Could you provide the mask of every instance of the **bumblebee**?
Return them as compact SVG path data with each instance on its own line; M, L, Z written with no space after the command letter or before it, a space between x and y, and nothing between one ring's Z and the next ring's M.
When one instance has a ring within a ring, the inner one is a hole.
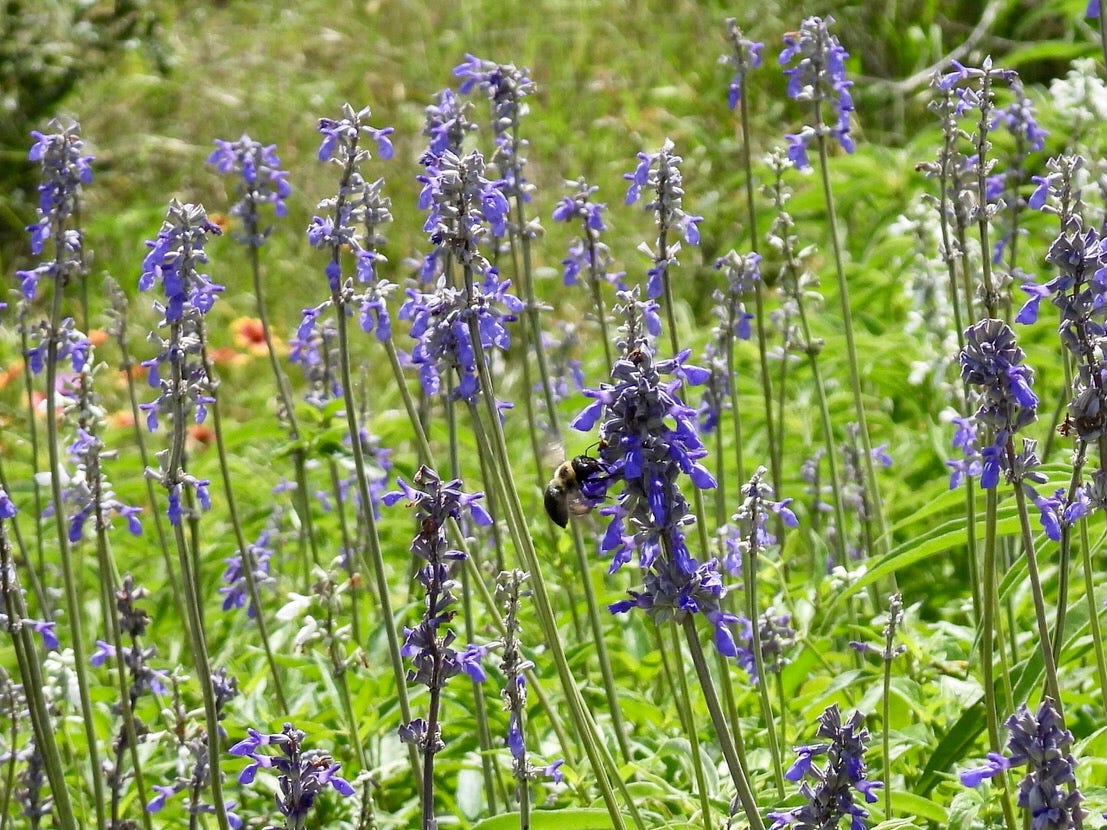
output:
M582 484L601 475L604 467L600 460L586 455L579 455L569 460L565 461L559 465L544 492L544 506L551 520L562 528L566 527L570 516L583 516L592 510L595 505L581 490Z

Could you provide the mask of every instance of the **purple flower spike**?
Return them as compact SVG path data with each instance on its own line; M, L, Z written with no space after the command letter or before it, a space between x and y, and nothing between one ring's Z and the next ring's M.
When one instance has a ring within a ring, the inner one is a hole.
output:
M251 762L239 776L240 783L251 784L261 768L277 773L278 784L277 807L286 818L286 827L303 827L307 816L317 797L328 786L346 798L355 792L349 781L338 775L341 765L334 762L332 756L321 750L303 750L303 744L306 734L287 722L280 733L266 734L253 729L248 730L249 737L237 743L229 750L232 754L250 758ZM264 747L276 747L277 753L272 755L262 752Z
M849 55L829 30L834 18L809 17L802 23L799 31L784 36L785 47L779 55L779 62L783 67L795 61L794 65L783 70L788 79L787 96L813 106L820 104L824 123L806 126L798 133L785 136L789 142L788 156L799 170L809 166L806 151L812 139L819 135L828 135L834 138L847 153L853 152L854 145L850 132L850 118L854 108L850 91L853 82L846 78L845 63Z

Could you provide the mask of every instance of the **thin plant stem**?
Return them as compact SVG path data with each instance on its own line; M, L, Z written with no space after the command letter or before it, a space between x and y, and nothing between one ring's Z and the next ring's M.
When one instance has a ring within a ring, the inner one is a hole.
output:
M45 685L31 628L23 623L27 616L22 591L17 581L16 571L4 521L0 521L0 590L8 620L6 627L10 635L28 706L36 747L41 755L55 804L54 814L62 830L77 830L78 826L69 796L69 788L44 693Z
M213 805L220 830L230 830L222 788L219 720L215 701L200 598L202 587L199 565L198 551L190 551L182 523L178 522L172 526L183 584L188 634L190 639L194 670L201 688L205 713L208 757L208 772L211 784ZM172 431L165 484L167 491L174 485L186 490L180 482L184 468L185 418L183 392L184 386L181 361L175 360L171 363L173 398ZM179 344L181 339L181 321L171 323L170 343ZM194 520L190 522L194 544L198 522ZM190 504L187 513L195 517L195 510Z
M881 496L877 482L870 435L865 410L860 378L860 370L854 335L852 314L844 266L835 205L829 174L827 135L820 130L817 136L820 164L820 174L826 208L839 294L850 379L850 386L864 453L863 460L866 484L876 523L880 553L887 553L890 548ZM816 123L821 123L821 103L817 98L814 103Z
M688 614L682 621L691 656L726 763L751 830L765 830L759 807L751 787L743 755L739 755L722 711L699 638L693 615Z
M15 516L9 521L15 543L15 548L19 553L19 560L26 565L25 571L28 577L41 617L45 619L51 619L51 606L35 567L30 559L27 547L18 523ZM6 492L11 494L12 490L5 473L1 457L0 460L0 487ZM41 539L37 539L37 543L41 544Z
M689 750L696 783L697 794L700 802L701 816L705 830L712 830L713 825L701 750L695 721L692 715L690 704L690 697L676 620L666 627L672 631L672 653L674 664L672 675L676 678L677 688L675 700L682 727L689 741ZM662 642L662 650L669 648L662 633L659 638Z
M890 732L890 698L891 676L891 654L885 653L884 657L882 701L882 746L884 777L884 783L885 821L893 819L893 806L892 795L893 787L891 767Z
M492 746L485 699L481 682L475 679L470 679L474 695L473 712L475 716L485 796L489 812L493 814L497 813L496 804L495 777L493 767ZM450 449L450 478L461 479L460 461L458 446L458 427L454 401L446 394L445 406ZM467 642L474 642L476 638L472 602L472 594L469 588L470 577L468 571L463 569L461 577L462 587L462 604L465 629ZM482 472L485 465L482 458Z
M613 730L623 758L629 764L633 759L626 726L621 709L621 702L618 694L599 611L591 574L592 570L584 542L583 533L578 523L573 522L571 526L576 561L581 577L580 581L588 611L588 618L597 660L599 664Z
M534 591L534 604L543 633L558 672L574 724L583 743L610 817L616 830L626 830L623 816L612 790L611 777L616 780L624 795L625 805L638 827L643 827L636 805L618 776L609 755L606 759L601 755L602 745L593 726L588 720L584 703L569 666L558 634L551 604L531 538L527 532L522 506L510 472L510 463L495 401L495 395L476 318L469 317L469 332L489 427L491 450L496 462L495 478L502 489L509 529L524 569L531 574ZM470 266L465 266L465 285L470 298L473 291L473 276Z
M87 745L86 749L92 772L93 790L98 827L107 828L106 804L100 762L100 753L96 735L88 681L83 633L82 607L73 566L73 553L70 547L67 532L66 512L61 489L61 466L58 449L56 388L58 351L57 333L60 327L62 291L60 284L56 284L53 291L51 316L47 335L46 384L46 422L51 494L65 597L65 605L71 631L75 673L77 678L81 713ZM63 256L59 248L58 261Z
M138 751L138 740L131 695L128 688L127 677L122 637L118 615L113 611L113 602L118 583L116 569L107 538L108 525L104 520L104 512L102 508L102 477L98 455L92 458L86 476L91 488L91 501L94 506L94 515L97 559L104 592L109 601L105 610L109 625L108 631L116 652L116 673L120 698L120 706L123 723L123 733L120 737L130 751L133 773L140 804L145 805L147 801L145 783ZM118 788L113 788L111 813L113 824L118 824ZM145 830L151 830L151 821L147 810L141 810L142 823ZM121 747L117 754L115 775L121 779L119 767L125 749ZM81 384L90 383L89 375L81 375ZM81 393L88 399L88 389Z
M1058 582L1054 630L1055 634L1052 646L1054 664L1060 660L1060 653L1063 643L1068 600L1069 570L1071 566L1072 524L1067 522L1061 522L1058 561ZM1083 469L1087 454L1088 442L1079 438L1072 459L1072 470L1065 498L1065 504L1072 504L1081 483Z
M995 488L989 488L986 492L983 576L984 580L983 593L981 648L981 666L985 703L985 712L991 752L1002 753L1003 745L1000 738L999 719L996 702L994 668L994 646L997 596L996 547L997 494ZM1003 770L996 777L999 783L1001 803L1007 830L1019 830L1011 801L1007 777Z
M145 436L141 425L142 421L133 369L136 364L130 351L125 319L120 319L115 336L120 352L119 368L125 379L131 415L133 437L139 453L139 458L143 469L150 467L150 460ZM149 511L152 516L166 573L166 577L171 589L174 606L180 620L186 620L187 614L181 589L173 563L173 553L158 504L153 477L144 476L145 486Z
M755 316L762 397L765 409L765 421L770 467L770 475L775 492L782 492L782 442L777 441L772 410L773 393L768 354L765 318L764 283L759 280L755 296ZM739 110L742 139L741 164L744 174L744 185L747 223L749 228L750 250L754 253L759 253L760 241L757 228L754 179L749 141L750 131L749 105L744 73L740 80ZM745 481L745 476L740 474L739 481ZM732 386L732 395L736 395L736 388ZM728 354L728 360L732 360L732 355Z
M771 704L769 700L760 629L761 618L757 593L757 562L759 554L756 530L750 533L749 544L743 551L743 584L746 596L746 611L751 630L751 644L757 676L758 697L763 721L764 720L773 768L773 774L779 797L782 801L785 796L784 778L779 747Z
M300 518L301 531L299 535L301 552L310 547L311 561L318 565L320 561L308 492L304 449L300 442L301 435L287 378L280 366L273 340L264 294L258 245L248 245L256 306L269 363L274 376L280 401L280 412L287 424L290 439L293 445L292 456L297 485L295 502ZM247 239L258 239L256 211L250 210L245 213L250 220L247 224ZM305 567L305 574L311 571Z
M213 429L229 517L241 558L250 602L255 610L254 620L269 669L277 702L281 712L287 715L290 711L285 695L279 669L270 643L265 616L256 577L257 564L251 547L245 539L238 513L231 477L222 424L222 418L217 386L213 385L209 410L213 418ZM207 378L216 378L206 347L202 347L200 354ZM204 336L201 322L201 342L206 342Z
M1102 629L1098 617L1101 607L1097 599L1095 589L1096 581L1091 558L1091 546L1089 538L1086 518L1082 518L1080 524L1082 543L1081 558L1086 600L1089 616L1089 625L1096 662L1096 675L1105 710L1107 710L1107 660L1105 660ZM1062 639L1063 632L1058 629L1058 640Z
M377 596L386 633L390 662L403 724L411 722L411 712L406 683L406 674L404 670L391 602L383 555L376 527L368 481L353 392L350 365L346 305L336 289L332 294L332 304L336 311L339 349L340 378L345 404L345 411L356 475L361 522L365 530L365 539L369 561L364 564L374 574ZM417 748L412 744L408 744L409 759L418 779L419 767ZM360 544L357 551L364 562L366 558L366 550ZM336 249L333 256L337 259L339 253Z
M1033 600L1038 631L1038 637L1044 663L1047 693L1053 698L1058 716L1064 721L1063 705L1057 675L1057 667L1046 612L1044 598L1027 507L1026 494L1017 481L1013 487L1019 519L1022 545L1027 562L1031 596ZM1014 465L1015 453L1013 439L1008 438L1006 449L1009 464ZM1062 632L1058 631L1055 635L1060 639Z
M34 535L36 546L36 571L45 578L45 553L44 546L47 535L44 531L42 517L43 513L42 494L38 484L32 476L33 515L36 531ZM33 374L25 369L23 373L27 408L27 417L32 465L34 469L38 468L40 455L39 436L33 394ZM30 306L26 303L19 303L19 326L22 354L26 355L30 347L28 336L27 317Z
M418 408L407 385L394 341L389 336L383 342L404 407L414 431L420 461L436 469L433 453L423 427ZM493 598L482 580L474 559L469 554L465 536L452 518L447 524L453 544L466 555L465 564L466 569L472 571L472 585L476 586L483 605L488 611L501 635L507 631ZM550 720L569 765L574 766L572 746L558 712L550 701L533 670L527 670L526 675L529 689L533 691Z

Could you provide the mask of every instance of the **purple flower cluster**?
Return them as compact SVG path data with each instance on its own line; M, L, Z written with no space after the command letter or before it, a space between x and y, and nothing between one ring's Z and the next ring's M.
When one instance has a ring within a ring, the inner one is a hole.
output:
M864 830L869 813L854 801L854 792L861 793L867 803L874 803L879 799L874 791L884 784L867 779L864 755L870 736L860 712L855 712L845 724L835 703L820 715L817 737L827 739L823 742L796 748L797 759L785 774L786 779L800 783L800 792L806 802L788 811L768 813L773 821L770 830L793 826L798 830L816 830L822 828L837 828L842 818L849 817L851 830ZM816 758L826 758L821 768L814 763Z
M234 236L238 241L253 247L261 247L271 229L259 229L260 205L272 203L276 217L284 217L287 213L286 199L291 192L287 171L281 170L281 163L276 151L276 145L264 145L244 134L238 141L215 140L216 149L209 155L207 162L215 167L221 174L238 176L235 189L238 199L230 209L230 215L242 220L245 232Z
M716 261L715 268L723 273L726 278L726 286L722 289L718 289L712 294L716 304L714 309L716 316L735 338L748 341L752 335L751 322L755 316L746 309L745 301L753 297L761 289L762 279L760 271L761 256L756 253L741 255L732 250Z
M350 782L338 774L341 764L334 761L330 754L318 749L304 750L303 744L306 734L289 723L285 723L280 733L262 733L252 728L248 729L248 737L236 743L228 750L229 754L249 758L251 762L241 771L238 781L243 784L253 783L259 768L276 772L279 791L276 796L277 809L286 817L285 827L300 830L306 826L306 818L319 793L328 786L347 798L356 792ZM270 755L264 750L267 746L277 750L277 754Z
M314 215L307 230L308 241L314 248L328 252L330 257L324 270L333 296L343 290L340 256L343 250L350 250L356 259L355 270L359 283L376 283L376 263L384 259L377 249L383 240L377 236L377 227L392 221L390 201L383 193L383 178L368 182L360 172L360 166L372 156L360 141L365 134L376 141L380 157L390 159L394 152L389 136L395 128L374 128L367 123L370 116L369 107L356 112L348 103L343 105L343 117L339 119L320 118L318 130L324 136L318 152L318 159L338 164L343 170L338 195L320 201L316 208L326 215ZM379 297L373 296L368 301L373 304ZM382 286L379 290L387 295L387 290Z
M51 340L55 343L55 360L59 363L69 359L73 373L82 373L88 368L92 347L86 335L77 329L73 318L65 317L51 335L51 326L45 322L40 323L37 329L37 345L27 348L25 355L26 362L33 375L40 375L45 368Z
M458 91L465 96L475 89L482 90L488 96L492 109L492 129L496 146L491 162L502 174L504 192L526 202L533 188L521 174L526 161L522 154L526 148L526 142L517 136L521 120L529 111L525 98L535 92L535 85L527 75L527 70L511 64L502 65L467 54L465 61L454 68L453 74L461 80Z
M524 787L529 780L548 778L559 784L563 781L562 767L564 760L558 760L546 766L536 766L529 762L523 726L523 719L527 710L527 686L525 673L535 665L523 655L519 638L521 626L519 622L520 600L524 593L523 586L530 576L526 572L514 570L502 572L497 579L496 598L502 603L505 630L500 667L506 681L500 695L509 714L508 732L505 743L512 756L514 773L518 788Z
M435 103L426 107L423 134L429 139L428 152L436 156L449 152L460 156L463 142L466 134L477 129L477 125L469 119L469 113L472 108L471 102L462 100L450 89L446 88L438 93Z
M959 355L962 379L967 385L978 388L980 404L970 423L961 419L953 444L965 453L965 461L949 462L955 472L950 486L956 485L966 475L973 475L979 470L982 488L996 487L1001 470L1011 476L1017 473L1007 456L1006 447L1012 435L1037 419L1038 398L1031 389L1033 371L1023 364L1024 353L1016 344L1014 334L1008 325L999 320L985 319L965 331L966 344ZM992 445L977 450L978 427L987 427L994 437Z
M611 573L626 564L637 550L644 581L642 591L629 591L630 598L609 606L612 613L623 613L637 606L659 622L700 612L714 625L716 646L727 656L736 656L736 647L729 628L738 618L721 610L720 601L725 591L715 558L700 565L686 546L684 528L696 520L681 490L681 475L687 475L695 487L714 488L717 483L699 461L707 454L695 426L696 411L684 404L676 394L682 384L697 385L706 381L708 370L687 364L689 350L669 359L655 361L650 340L643 328L656 313L656 303L638 301L636 291L619 294L628 321L624 327L623 354L612 367L611 382L583 392L595 401L576 417L571 426L581 431L590 431L599 423L599 458L604 472L583 483L583 494L590 499L601 500L610 489L622 485L617 503L600 511L611 518L600 547L612 555Z
M785 651L795 643L796 631L790 626L791 618L790 614L777 614L771 609L764 611L759 621L759 639L762 661L766 671L773 674L779 674L791 661L785 655ZM742 616L740 623L743 632L739 640L736 662L745 670L754 686L759 682L756 657L754 651L754 640L751 621Z
M1065 728L1052 700L1046 696L1042 701L1035 716L1024 703L1006 722L1009 735L1006 747L1008 755L990 753L984 766L964 771L960 775L961 784L973 788L1004 770L1025 766L1028 770L1019 785L1017 804L1029 813L1033 830L1065 830L1079 826L1084 813L1080 806L1083 798L1078 789L1075 774L1075 760L1071 753L1073 734Z
M562 196L552 214L554 220L568 223L579 220L584 234L570 244L568 256L562 260L564 285L568 286L576 284L580 276L584 274L591 283L596 284L601 280L610 282L622 291L624 287L622 282L623 272L612 272L608 269L614 263L609 246L600 240L600 235L606 228L602 215L606 208L606 204L593 202L591 197L599 190L581 178L574 182L566 181L566 186L574 190L573 196Z
M855 146L850 133L850 117L854 109L850 88L853 82L846 79L845 62L849 55L829 29L834 18L811 17L803 21L799 31L784 37L785 47L779 55L779 63L784 66L799 58L794 66L783 70L788 79L787 92L789 97L812 106L814 114L819 123L804 126L799 133L785 135L789 145L788 156L798 170L810 167L807 150L812 140L825 134L833 137L847 153L852 153Z
M76 439L68 448L68 456L74 472L63 485L62 501L71 506L67 516L69 525L68 538L73 544L81 539L86 521L96 516L95 525L110 528L112 515L118 515L124 518L131 533L137 536L142 534L142 527L138 517L142 511L141 507L127 505L117 497L103 471L101 461L104 451L103 441L94 432L78 426Z
M470 320L476 320L481 345L485 350L494 347L506 350L510 343L510 334L505 324L514 321L523 309L522 301L508 292L510 280L499 280L497 270L490 267L485 270L483 284L475 284L470 292L448 286L444 277L439 279L435 292L425 293L409 287L407 300L400 309L399 318L411 320L410 336L418 341L412 351L411 363L419 367L420 382L426 394L432 396L441 392L445 383L453 400L472 400L479 391L477 368L477 351L471 339Z
M732 52L721 56L719 62L732 70L734 74L728 88L728 106L732 111L738 106L745 84L745 79L750 69L759 67L761 63L761 54L764 44L747 39L734 18L726 18L726 37L732 48Z
M137 606L136 602L145 598L148 594L146 588L136 586L132 574L126 574L114 596L121 636L129 640L129 645L123 647L123 663L126 667L130 679L129 696L132 710L140 696L145 694L162 695L166 693L170 675L165 670L153 668L149 663L157 654L157 649L154 645L144 646L140 639L145 636L150 619L145 610ZM112 644L102 640L97 640L97 647L90 659L91 666L101 666L109 659L117 658L118 651Z
M419 195L418 207L429 212L423 228L436 247L475 274L483 274L490 266L478 247L490 234L498 238L506 234L510 206L504 191L504 182L491 182L485 176L484 157L476 150L462 157L447 151L440 155L425 154L422 161L426 173L417 177L423 186Z
M451 607L455 604L453 569L466 558L463 552L449 549L445 529L448 520L461 521L463 509L476 525L489 526L493 520L479 503L484 495L463 493L461 479L445 482L429 467L421 466L413 478L414 487L397 477L399 490L385 495L383 501L389 507L405 497L416 512L417 531L410 548L419 565L416 575L425 592L424 615L417 626L404 629L405 641L400 654L412 662L407 681L423 684L434 693L440 691L451 677L463 672L476 682L484 681L485 672L481 662L491 647L472 644L460 651L452 647L457 634L446 626L456 613ZM401 740L416 744L424 754L432 754L441 748L439 724L417 719L400 727Z
M319 316L325 305L317 308L304 309L300 324L290 342L289 362L300 365L307 382L308 390L304 398L312 405L322 409L329 400L341 398L343 393L339 377L339 356L337 352L337 331L333 320L320 321Z
M224 584L218 591L224 596L221 610L226 611L247 607L247 615L251 620L257 616L257 610L249 596L247 576L245 568L247 561L252 560L254 581L259 591L264 587L272 589L276 589L276 580L271 571L271 560L274 554L273 539L277 532L277 528L268 525L260 533L256 542L249 544L249 559L239 549L234 556L225 559L226 567L222 577Z
M37 293L37 283L41 277L51 277L59 281L80 270L81 232L67 227L69 220L79 209L82 186L92 181L91 156L84 155L79 125L75 123L63 127L56 119L48 125L58 132L47 134L32 130L33 144L28 157L31 162L37 162L41 168L36 222L26 228L30 235L31 253L36 256L42 254L49 239L54 238L57 252L52 262L43 264L28 272L18 272L23 279L22 291L26 299L33 300Z
M196 422L201 423L206 417L206 407L213 402L213 380L208 377L202 357L204 342L203 319L211 309L217 296L224 289L200 270L208 261L205 246L208 236L221 234L220 228L209 220L203 206L181 203L174 199L170 202L162 228L155 240L146 243L152 249L146 256L138 286L144 292L159 283L165 295L165 302L155 301L155 310L163 315L161 326L170 328L169 339L157 338L161 350L156 357L142 362L147 369L149 386L162 389L158 400L139 406L146 414L149 431L157 430L159 412L180 416L189 405L194 409Z
M659 234L653 251L646 244L641 248L653 258L654 264L648 273L647 294L650 299L660 297L663 291L664 276L670 266L678 263L676 257L680 249L680 242L668 242L669 230L678 230L689 245L698 245L700 241L699 224L704 217L687 213L682 209L683 190L681 169L682 157L674 153L674 144L667 138L657 153L637 153L638 165L632 172L624 174L624 179L631 181L625 200L628 205L639 202L644 188L653 194L642 207L654 214Z

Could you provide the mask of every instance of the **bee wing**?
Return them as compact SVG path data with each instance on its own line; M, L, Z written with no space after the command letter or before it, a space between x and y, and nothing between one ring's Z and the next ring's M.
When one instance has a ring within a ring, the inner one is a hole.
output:
M592 511L597 503L587 497L578 490L570 494L567 500L567 508L570 515L575 516L582 516L586 515Z

